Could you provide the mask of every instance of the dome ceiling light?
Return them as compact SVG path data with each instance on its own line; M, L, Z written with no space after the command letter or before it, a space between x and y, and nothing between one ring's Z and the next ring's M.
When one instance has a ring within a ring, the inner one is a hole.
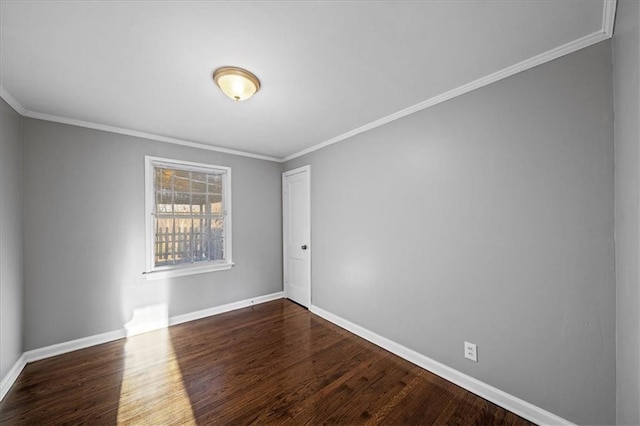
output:
M236 67L222 67L215 70L213 74L213 78L215 82L225 95L236 101L243 101L253 96L260 88L260 80L252 73L244 69Z

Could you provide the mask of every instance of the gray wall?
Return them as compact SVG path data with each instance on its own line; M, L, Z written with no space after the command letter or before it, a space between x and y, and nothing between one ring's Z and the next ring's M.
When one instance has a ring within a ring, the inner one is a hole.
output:
M21 138L21 118L10 106L0 99L0 379L4 378L12 366L22 354L23 336L23 268L22 237L22 199L21 176L22 161Z
M604 42L286 163L285 170L311 163L312 207L312 303L403 345L574 422L606 424L615 422L615 322L612 77L610 42ZM478 344L479 363L463 359L464 340Z
M282 290L281 201L280 164L272 162L218 153L66 125L25 118L24 125L24 249L27 266L25 270L25 351L121 328L131 320L135 310L166 305L170 317ZM155 281L144 281L142 273L145 269L144 210L144 155L158 156L232 167L233 259L237 265L230 270Z
M640 28L640 4L636 1L618 1L615 31L613 39L614 82L615 142L615 211L617 305L617 412L619 424L640 425L640 275L639 271L640 257L640 101Z

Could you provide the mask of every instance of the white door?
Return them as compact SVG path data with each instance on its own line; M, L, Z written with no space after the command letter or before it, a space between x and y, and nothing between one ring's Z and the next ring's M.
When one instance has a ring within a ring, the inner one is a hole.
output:
M308 308L311 303L311 275L310 208L310 166L305 166L283 173L283 242L284 276L284 291L286 297Z

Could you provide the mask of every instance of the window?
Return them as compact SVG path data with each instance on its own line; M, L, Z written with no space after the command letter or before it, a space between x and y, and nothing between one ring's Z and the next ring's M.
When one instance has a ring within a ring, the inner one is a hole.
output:
M231 168L152 157L146 156L146 214L147 244L147 279L161 278L227 269L233 265L231 255Z

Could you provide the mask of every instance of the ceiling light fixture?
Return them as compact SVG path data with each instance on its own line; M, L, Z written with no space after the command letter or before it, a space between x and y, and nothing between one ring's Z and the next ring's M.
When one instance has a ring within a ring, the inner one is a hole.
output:
M260 88L260 81L254 74L244 69L236 67L221 67L214 71L213 78L218 86L226 96L236 101L242 101L248 99L256 93Z

